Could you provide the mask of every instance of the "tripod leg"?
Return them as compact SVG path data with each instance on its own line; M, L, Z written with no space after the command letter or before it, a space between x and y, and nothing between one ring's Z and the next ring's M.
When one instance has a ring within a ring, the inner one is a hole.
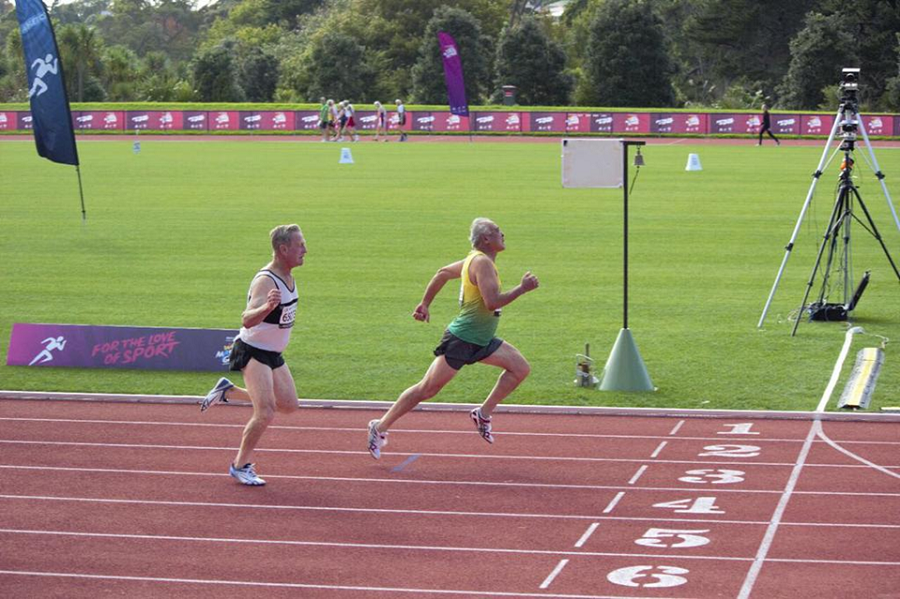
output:
M757 326L762 327L781 279L812 198L826 161L832 143L840 126L840 117L843 106L841 106L835 117L833 126L824 148L808 192L789 242L785 248L785 254L766 302Z
M842 220L847 193L843 185L836 201L825 233L821 244L819 248L812 272L808 281L806 289L791 334L792 337L796 335L797 328L802 317L803 310L806 305L820 265L825 248L832 239L831 248L829 253L828 264L832 263L835 246L833 239L840 227ZM827 283L828 272L826 272L826 279L825 283Z
M900 220L894 207L891 196L884 181L885 176L881 171L868 137L861 115L857 114L857 118L862 136L871 161L871 165L874 166L875 174L879 180L881 187L897 228L900 232Z
M872 235L874 236L879 243L893 270L899 281L900 281L900 271L891 256L864 202L859 194L857 189L853 187L853 193L857 201L864 213L871 228Z

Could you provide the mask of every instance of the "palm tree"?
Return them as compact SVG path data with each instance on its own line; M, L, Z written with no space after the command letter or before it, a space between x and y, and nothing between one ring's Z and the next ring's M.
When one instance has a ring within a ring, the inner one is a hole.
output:
M103 41L95 34L95 29L84 24L75 24L62 27L59 38L61 49L61 53L64 65L74 66L75 75L75 95L78 102L84 101L84 88L87 77L93 73L98 75L101 68L100 58L103 48Z

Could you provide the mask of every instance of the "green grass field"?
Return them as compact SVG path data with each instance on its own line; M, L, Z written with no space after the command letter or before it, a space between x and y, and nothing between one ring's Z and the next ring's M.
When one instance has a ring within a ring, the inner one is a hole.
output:
M338 165L338 144L249 141L144 141L139 155L132 154L130 139L79 143L88 219L81 223L75 170L37 158L32 142L0 141L0 243L3 258L0 262L0 389L200 395L215 381L217 374L7 367L4 359L13 322L237 328L250 278L269 258L267 233L276 223L299 222L310 246L306 264L296 272L302 305L287 354L301 397L392 400L423 373L446 323L456 314L457 286L448 285L432 306L432 323L417 323L410 316L434 270L466 255L468 225L475 216L492 217L505 231L508 249L497 260L503 282L512 287L527 269L539 276L541 288L506 307L498 334L518 347L532 364L533 373L508 403L812 410L818 404L844 339L844 324L801 323L798 336L791 339L788 315L798 308L834 200L836 164L822 178L764 329L755 328L823 147L672 145L670 141L651 142L631 199L630 324L657 393L607 393L574 387L574 357L588 341L601 369L622 324L622 190L573 190L560 187L560 145L548 143L359 143L352 146L355 165ZM870 268L873 280L853 316L872 335L858 336L843 372L848 374L858 350L891 338L872 408L899 403L900 286L875 239L856 226L853 239L855 280ZM895 260L900 260L900 237L876 179L859 159L859 188ZM435 401L480 402L498 373L485 365L466 368ZM899 197L900 150L880 149L876 153L894 194ZM701 155L703 172L683 171L690 151Z

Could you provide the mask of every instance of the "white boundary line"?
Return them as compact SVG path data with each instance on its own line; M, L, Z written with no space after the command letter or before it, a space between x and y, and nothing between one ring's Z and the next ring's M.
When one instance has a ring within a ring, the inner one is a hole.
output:
M411 479L393 477L389 478L346 477L274 474L266 472L266 477L274 479L358 483L372 483L453 486L474 486L512 488L581 490L589 491L604 490L615 491L621 489L656 492L708 493L709 489L678 487L631 487L623 485L606 485L551 483L525 483L494 481ZM201 472L131 469L46 466L32 466L16 464L0 464L0 470L51 471L100 474L105 473L147 475L224 478L227 474L216 472ZM794 495L831 496L846 496L900 498L900 493L836 491L795 491ZM771 489L717 489L717 493L748 494L782 494L781 490ZM617 502L621 498L614 498L612 502ZM624 490L617 495L625 495Z
M361 543L238 538L112 533L49 530L15 529L0 528L0 534L58 537L72 537L153 541L198 542L234 544L263 545L279 545L297 547L344 548L386 550L473 553L488 553L531 556L535 555L600 557L601 558L617 557L736 562L747 562L754 558L735 556L667 554L557 550L523 549L488 547L474 547ZM797 563L856 565L900 566L900 561L881 561L825 560L805 558L777 558L770 561ZM545 581L548 585L570 559L563 559Z
M502 403L494 411L510 413L657 417L676 418L733 418L807 420L818 419L860 421L900 421L900 414L885 413L837 412L816 413L807 411L745 410L717 410L661 408L573 406L513 404ZM198 396L180 396L67 392L45 392L0 390L0 399L19 400L40 400L172 404L197 405L202 399ZM392 401L300 399L302 408L329 408L385 411L393 405ZM423 402L414 409L422 411L469 411L478 404L469 404L434 402ZM249 402L230 402L224 407L249 407Z
M155 582L185 584L220 585L231 586L345 591L399 593L461 595L471 597L477 596L496 597L528 597L545 598L549 596L565 599L629 599L625 596L556 594L550 595L543 593L520 593L500 591L485 591L434 589L424 589L389 587L377 587L313 584L293 583L279 583L259 581L240 581L197 579L106 575L76 573L0 570L0 575L12 575L41 577L144 582ZM660 599L677 599L669 597Z
M648 460L641 458L604 458L572 456L477 454L436 453L422 452L395 452L390 454L397 457L412 456L442 458L500 460L532 460L542 462L560 461L565 462L606 463L644 463ZM6 445L88 447L191 451L235 451L237 447L112 443L38 440L0 439L0 445ZM708 460L655 460L654 463L665 464L710 465L780 468L793 467L793 462L760 462ZM257 448L256 453L319 454L346 456L366 455L366 450L337 450L286 448ZM809 467L822 468L856 469L869 468L863 464L810 464ZM891 465L886 467L900 469L900 465Z
M59 418L17 417L0 417L0 421L73 424L126 425L157 427L217 428L240 429L246 427L245 423L218 423L171 421ZM504 430L501 434L505 436L577 438L600 439L646 439L650 440L670 438L666 435L638 435L587 433L562 433L511 431ZM282 430L302 432L344 432L358 434L362 430L358 427L283 425L270 425L266 430ZM393 427L391 432L401 432L407 434L448 434L471 435L471 428L459 429L416 429ZM753 442L770 443L803 444L802 440L794 438L754 438ZM841 443L868 445L900 445L900 441L842 440ZM722 442L721 437L703 436L677 437L677 441L707 441Z
M547 589L552 582L568 563L570 559L562 559L540 585L539 588L542 589Z

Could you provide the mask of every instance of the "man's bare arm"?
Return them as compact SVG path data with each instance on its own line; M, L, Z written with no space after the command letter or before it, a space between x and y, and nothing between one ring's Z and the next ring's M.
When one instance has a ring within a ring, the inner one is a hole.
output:
M501 292L498 276L492 262L487 257L477 256L470 265L470 272L473 276L474 282L478 287L487 309L493 311L507 305L525 293L536 289L539 284L537 277L529 271L524 274L519 285L506 292Z
M418 321L430 322L429 306L439 292L449 280L456 279L461 277L464 262L463 260L447 265L438 270L427 285L422 301L416 307L412 316Z
M281 294L274 282L266 276L260 276L254 282L251 287L251 296L247 306L242 315L242 325L246 328L250 328L261 323L270 312L280 305L281 299Z

